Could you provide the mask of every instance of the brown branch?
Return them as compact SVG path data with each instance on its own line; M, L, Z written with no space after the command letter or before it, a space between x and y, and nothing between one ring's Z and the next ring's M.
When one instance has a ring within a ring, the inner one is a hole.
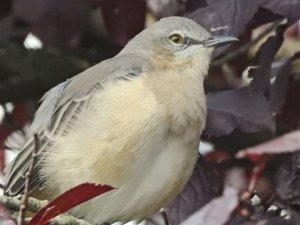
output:
M21 199L17 197L4 196L0 196L0 203L4 205L7 209L14 211L19 211L20 209L21 203ZM42 201L34 198L33 197L29 197L27 203L27 211L29 211L35 213L48 204L48 201L46 200Z
M50 225L91 225L90 223L84 220L76 218L72 216L67 214L63 214L63 215L58 216L51 220ZM18 211L20 209L22 202L18 197L0 196L0 203L4 205L6 208L14 211ZM32 197L29 197L27 203L26 210L35 213L42 209L42 208L48 204L48 201L43 201L36 199Z
M24 225L25 223L24 218L25 220L25 214L28 203L29 191L29 187L32 179L32 175L35 163L37 157L37 153L39 148L39 143L37 134L34 134L34 141L35 145L34 149L32 153L31 162L28 170L25 175L26 179L25 182L25 188L21 203L19 211L18 221L18 225Z
M279 24L283 23L284 20L277 20L279 21L275 21L274 24L273 24L263 32L256 38L248 42L236 50L231 52L229 52L222 58L218 60L213 61L211 64L213 66L219 66L226 62L231 60L242 54L248 50L249 48L253 46L257 43L264 37L273 31Z
M167 212L166 211L163 207L160 211L160 215L161 214L164 221L164 225L170 225L170 224Z

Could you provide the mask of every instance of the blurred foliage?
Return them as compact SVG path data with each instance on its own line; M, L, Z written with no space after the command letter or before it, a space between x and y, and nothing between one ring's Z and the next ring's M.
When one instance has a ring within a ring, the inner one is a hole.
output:
M300 107L299 56L300 28L298 20L300 19L300 0L133 0L2 0L0 6L0 103L14 102L15 109L7 113L0 127L0 149L5 149L4 141L14 130L21 129L25 122L29 123L36 105L31 103L40 98L45 91L91 66L107 58L114 56L126 43L131 38L142 30L144 26L159 18L174 15L184 16L193 19L215 35L232 35L240 38L240 42L233 45L224 47L215 52L214 59L206 85L208 105L208 119L205 133L202 139L214 144L214 151L199 160L191 179L183 192L167 209L171 224L178 224L218 195L222 194L223 178L227 171L235 167L240 167L248 174L247 183L256 183L255 190L261 201L260 206L255 206L250 203L250 197L239 203L238 209L233 212L227 224L259 224L264 220L268 224L299 224L300 208L299 193L299 152L287 153L282 157L271 157L266 160L262 154L256 158L236 159L235 155L239 150L261 143L285 133L299 129L300 123ZM23 43L30 32L41 40L43 49L26 49ZM284 218L278 214L270 214L267 209L274 203L281 209L287 210L292 217ZM5 156L1 150L0 163L3 167ZM253 69L246 73L247 66L258 66ZM258 177L255 171L258 167L260 172ZM285 18L284 24L279 22ZM262 26L270 23L268 27Z

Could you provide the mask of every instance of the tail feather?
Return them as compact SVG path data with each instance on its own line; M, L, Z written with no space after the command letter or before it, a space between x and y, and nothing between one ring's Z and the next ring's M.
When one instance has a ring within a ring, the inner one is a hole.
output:
M26 178L25 175L29 168L31 162L32 156L35 146L34 139L32 138L27 141L27 142L16 157L7 167L5 171L5 178L4 176L5 184L5 194L10 196L14 196L20 194L24 191L25 183ZM30 185L30 189L34 189L39 183L38 172L38 168L43 158L42 154L46 148L50 144L48 139L42 142L39 148L39 152L37 156L38 157L34 167L32 176L33 176L32 182Z

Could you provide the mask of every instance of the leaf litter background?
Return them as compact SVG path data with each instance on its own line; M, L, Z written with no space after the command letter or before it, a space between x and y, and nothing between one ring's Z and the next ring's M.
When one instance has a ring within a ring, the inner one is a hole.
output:
M184 16L193 19L215 35L232 35L240 38L240 42L217 50L205 86L207 92L208 110L207 126L201 139L212 146L211 151L199 157L197 165L191 179L180 196L165 209L170 224L195 225L221 225L300 224L300 135L300 39L300 0L126 0L5 0L0 2L0 102L3 116L0 126L0 160L2 172L5 165L7 155L16 151L13 146L17 142L21 142L37 106L37 101L45 91L57 84L106 58L114 56L127 41L149 24L159 18L174 15ZM39 38L43 48L34 49L25 47L24 42L30 33ZM1 206L0 224L16 224ZM162 214L156 214L147 223L164 224Z

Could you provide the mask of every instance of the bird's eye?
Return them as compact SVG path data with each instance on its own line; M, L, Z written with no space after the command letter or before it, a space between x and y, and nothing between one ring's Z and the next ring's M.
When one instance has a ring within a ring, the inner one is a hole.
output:
M168 39L173 43L179 45L184 43L184 37L179 34L173 34L169 36Z

